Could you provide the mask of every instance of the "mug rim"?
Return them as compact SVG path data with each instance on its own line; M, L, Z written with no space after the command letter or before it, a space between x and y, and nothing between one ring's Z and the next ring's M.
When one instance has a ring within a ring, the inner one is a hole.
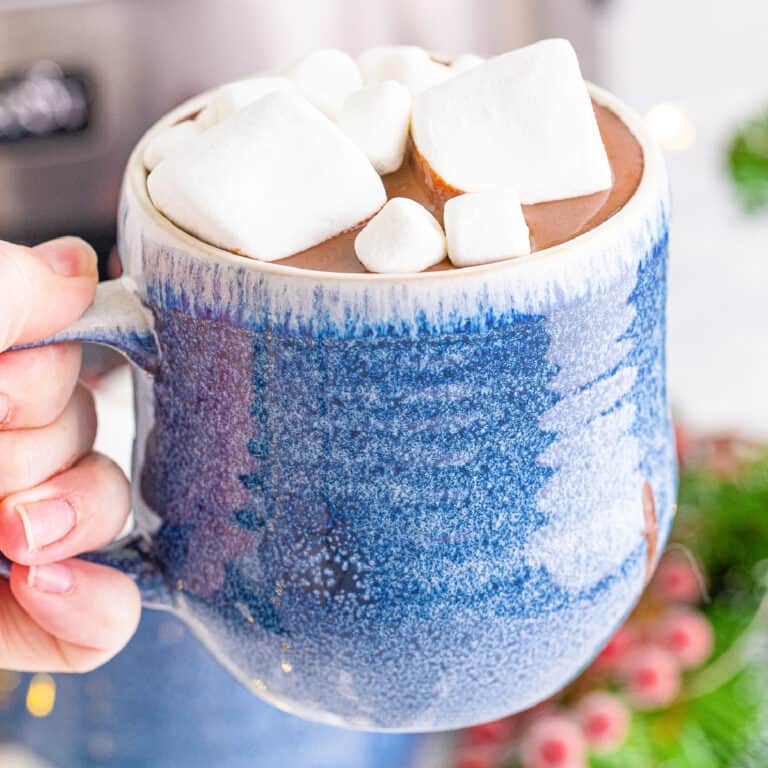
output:
M160 231L183 245L185 249L204 254L206 258L218 263L282 277L314 280L318 282L352 282L375 285L400 285L407 282L437 282L475 276L511 273L516 269L522 269L521 278L532 263L542 266L566 255L589 247L597 240L611 236L635 216L648 210L647 201L655 205L664 177L664 167L660 149L646 127L641 116L611 92L587 81L588 91L596 103L611 110L630 131L640 145L643 159L643 169L637 188L624 205L607 219L591 229L564 242L520 257L462 268L418 273L364 273L317 270L263 261L215 246L202 240L175 224L156 208L149 195L146 181L149 175L143 163L144 148L157 133L205 106L213 88L186 101L163 116L148 129L131 152L125 171L125 183L143 212Z

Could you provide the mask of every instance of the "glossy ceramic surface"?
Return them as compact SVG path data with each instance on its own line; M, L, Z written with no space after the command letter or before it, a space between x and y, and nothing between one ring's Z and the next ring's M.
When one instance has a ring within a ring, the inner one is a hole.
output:
M123 566L141 564L142 580L154 598L173 608L233 674L259 696L302 717L364 729L421 730L454 728L495 718L530 706L560 688L591 660L636 601L672 522L676 479L665 379L665 321L668 214L664 168L639 119L610 95L593 88L593 96L623 117L643 145L645 168L639 190L618 215L568 243L510 262L446 272L401 276L322 273L251 261L200 243L162 218L147 200L140 144L128 167L121 210L120 247L128 279L118 287L127 302L126 315L106 333L151 372L136 374L137 428L134 501L146 537L143 558L123 559ZM200 105L192 101L164 119L167 124Z

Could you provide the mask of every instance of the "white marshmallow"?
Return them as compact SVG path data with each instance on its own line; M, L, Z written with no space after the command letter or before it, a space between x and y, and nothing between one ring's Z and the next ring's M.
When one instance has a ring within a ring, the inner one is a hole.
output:
M216 108L209 102L205 107L204 106L195 118L195 122L203 129L209 128L219 122Z
M510 189L468 193L449 199L444 205L444 219L449 259L455 266L462 267L493 262L529 254L531 249L528 229L517 194Z
M254 77L226 84L214 90L210 95L209 102L195 120L206 129L248 106L263 96L276 90L294 88L293 84L288 78L280 77Z
M279 90L269 94L201 134L158 166L148 177L148 190L155 206L176 224L204 241L266 262L284 258L317 244L372 216L387 200L382 181L362 152L329 120L297 93L289 90Z
M396 171L402 164L405 152L410 120L411 98L409 90L404 86L392 80L369 85L351 94L346 101L337 119L337 123L344 133L360 147L380 175Z
M443 260L446 252L445 236L437 220L420 204L408 198L394 198L389 200L379 213L371 219L355 238L354 246L357 257L368 271L382 273L408 273L419 272Z
M382 46L366 50L358 57L358 63L366 84L378 83L387 80L394 80L406 86L414 95L454 76L455 72L450 68L431 59L425 50L416 46Z
M480 64L484 63L485 59L474 54L462 54L452 60L449 66L458 73L464 72Z
M516 188L523 204L584 195L608 188L612 182L612 173L586 86L581 76L575 52L568 41L553 38L492 59L414 97L412 117L412 133L416 146L433 170L452 186L465 192L508 187Z
M321 49L312 52L288 69L287 73L304 96L315 106L332 119L337 116L348 96L363 86L361 73L354 59L346 53L337 49Z
M151 171L163 160L172 153L182 148L202 131L202 127L195 121L187 120L165 128L158 133L147 143L143 153L143 162L146 169Z

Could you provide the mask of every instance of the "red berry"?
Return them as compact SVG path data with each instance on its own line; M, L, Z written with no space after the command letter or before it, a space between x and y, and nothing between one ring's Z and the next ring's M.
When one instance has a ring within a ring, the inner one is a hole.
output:
M508 718L481 724L470 728L462 733L462 741L469 744L483 744L504 742L510 738L514 727Z
M689 608L676 608L668 611L661 620L657 635L660 644L673 654L681 666L685 669L693 668L702 664L712 654L714 640L712 627L707 619L699 612Z
M626 707L618 697L605 692L596 691L587 695L580 700L576 708L577 717L587 741L591 747L597 751L606 752L618 749L626 738L630 720L630 716Z
M569 719L561 715L549 715L539 719L532 724L521 740L521 760L523 768L586 768L586 744L581 730Z
M658 596L667 601L673 602L696 603L702 598L702 577L693 562L684 554L680 552L670 552L665 555L659 565L653 581L653 590Z
M617 630L594 661L593 665L596 670L607 673L612 673L619 670L636 644L638 639L636 630L626 624Z
M677 696L680 690L681 680L679 664L674 656L664 648L653 645L646 645L635 650L630 656L623 670L623 678L631 701L639 709L653 709L663 707L671 703Z

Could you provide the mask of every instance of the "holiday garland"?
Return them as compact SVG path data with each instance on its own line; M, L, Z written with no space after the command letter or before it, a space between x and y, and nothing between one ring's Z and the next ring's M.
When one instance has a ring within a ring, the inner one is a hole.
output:
M768 619L768 453L748 443L728 438L695 441L679 432L681 475L678 513L669 546L640 604L590 667L561 693L527 712L460 732L456 737L454 768L700 768L756 768L768 765L768 703L764 694L766 678L763 670Z

